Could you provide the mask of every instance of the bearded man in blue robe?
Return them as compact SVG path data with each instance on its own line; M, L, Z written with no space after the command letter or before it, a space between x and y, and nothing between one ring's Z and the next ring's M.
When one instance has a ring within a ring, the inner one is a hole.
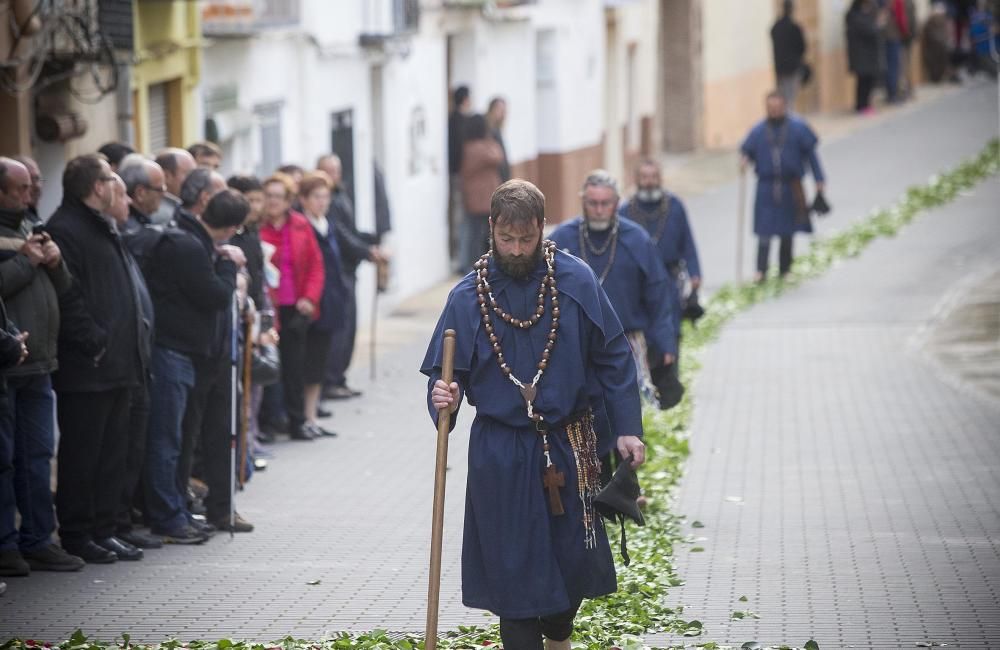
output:
M597 276L622 324L632 349L638 372L640 389L652 403L659 395L658 381L661 373L668 372L676 360L678 320L674 316L674 290L656 247L643 228L629 219L617 215L619 193L616 180L605 170L594 170L585 180L581 193L583 214L559 226L552 234L552 239L561 250L571 253L586 262Z
M788 114L785 100L781 94L772 91L766 98L767 118L753 127L741 146L741 166L744 170L752 164L758 178L754 208L754 233L759 237L755 281L760 282L767 276L771 239L779 237L779 276L783 277L789 272L793 259L793 237L796 232L811 233L810 209L805 197L802 181L807 165L814 179L817 193L822 193L825 186L825 177L816 152L818 138L809 126L799 117Z
M603 524L592 503L600 487L600 450L614 448L635 467L644 462L640 405L634 365L622 326L592 271L584 264L543 239L544 195L528 181L510 180L492 195L490 221L492 248L450 293L420 369L428 378L428 408L434 420L440 411L451 413L452 428L463 397L477 411L471 430L462 561L463 604L498 614L503 645L509 650L541 650L569 650L573 621L582 600L612 593L617 589L615 569ZM456 331L455 380L450 386L441 380L443 334L448 328ZM602 407L608 424L598 437L593 423L595 410Z

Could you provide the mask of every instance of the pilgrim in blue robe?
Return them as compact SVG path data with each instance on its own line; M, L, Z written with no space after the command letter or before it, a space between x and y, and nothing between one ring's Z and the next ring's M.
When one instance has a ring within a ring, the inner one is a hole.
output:
M654 243L676 290L672 292L672 314L676 335L680 336L683 294L683 287L677 280L682 267L689 277L701 277L699 257L684 205L677 196L666 191L660 201L652 202L644 202L635 197L621 205L618 213L620 218L627 218L643 227Z
M641 226L625 218L618 218L618 240L616 246L610 246L599 256L589 250L585 253L581 250L580 229L587 227L583 217L579 216L555 228L551 236L559 249L585 260L599 278L604 277L602 285L626 332L643 331L652 356L662 357L666 353L677 354L677 332L674 315L674 296L676 292L671 286L671 281L652 241ZM588 235L593 246L600 249L609 241L611 228L605 231L591 231ZM609 270L613 248L615 250L613 264Z
M443 332L450 328L456 330L455 379L467 401L477 409L471 432L462 561L463 603L469 607L486 609L506 618L528 618L564 612L582 600L612 593L617 589L615 569L601 517L594 517L596 544L588 548L573 450L563 427L549 431L552 461L566 479L560 494L565 514L552 516L542 478L545 465L541 438L529 417L519 389L501 372L481 319L474 274L469 274L452 290L422 363L421 372L428 376L428 407L435 422L438 415L430 401L430 389L441 374ZM572 256L556 252L556 278L560 304L558 336L546 370L537 387L534 408L548 423L564 423L590 408L604 407L609 425L598 444L600 452L612 448L618 436L642 436L641 410L633 361L621 324L590 269ZM528 385L534 376L551 326L551 304L548 298L544 316L528 330L515 329L494 315L492 321L506 361L515 376ZM499 306L517 318L529 318L536 308L538 288L546 269L543 261L527 279L516 281L501 271L491 258L488 279Z
M805 122L793 116L787 116L779 126L764 120L754 126L741 146L741 152L753 163L758 179L754 209L754 232L758 237L789 236L797 232L812 232L812 225L809 217L798 223L795 218L797 207L789 180L803 178L807 164L816 182L824 182L824 174L815 150L819 139Z

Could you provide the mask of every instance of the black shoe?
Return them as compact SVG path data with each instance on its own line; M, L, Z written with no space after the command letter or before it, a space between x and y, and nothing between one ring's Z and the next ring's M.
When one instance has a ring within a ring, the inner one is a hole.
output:
M119 560L126 561L137 561L143 559L143 551L129 543L116 537L112 536L107 538L95 540L95 544L115 554Z
M266 432L272 434L279 434L288 431L289 423L286 419L282 419L278 420L258 420L258 427L261 432Z
M331 430L328 430L315 423L310 423L305 426L312 435L316 438L325 436L326 437L338 437L337 433Z
M75 571L83 568L85 564L84 559L74 554L67 553L64 549L51 543L46 546L36 550L22 552L22 555L33 571Z
M63 543L64 549L69 553L82 559L84 562L92 564L108 564L116 562L119 559L116 553L88 540L84 542L75 544L69 544Z
M30 575L30 567L17 549L6 550L0 551L0 576L8 577L25 576Z
M192 515L189 519L190 526L207 537L212 536L218 530L217 527L207 521L203 515Z
M175 529L162 529L154 528L150 531L155 535L159 536L164 544L178 544L189 545L200 544L206 541L208 537L188 524Z
M321 407L317 407L317 417L322 418L327 418L333 415L332 411L327 410Z
M221 531L241 533L252 532L254 528L253 524L242 518L239 513L235 513L233 526L230 526L230 520L229 516L224 516L219 518L213 519L212 523Z
M325 389L322 394L323 398L326 399L337 400L348 399L360 396L362 392L350 388L345 385L340 386L332 386Z
M276 437L273 433L260 430L257 434L256 438L259 443L266 444L271 444L276 441Z
M315 436L307 427L303 426L291 430L290 435L290 440L305 441L309 441L314 440Z
M162 548L163 544L159 538L153 535L144 533L136 530L130 530L126 531L120 531L114 536L118 539L140 549L157 549Z

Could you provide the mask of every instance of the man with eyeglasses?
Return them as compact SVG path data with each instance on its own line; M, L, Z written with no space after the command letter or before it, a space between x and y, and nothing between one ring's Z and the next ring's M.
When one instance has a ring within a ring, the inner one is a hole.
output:
M651 369L670 366L675 362L677 339L673 320L669 278L651 239L641 226L617 214L620 197L617 182L606 170L594 170L585 180L581 194L583 214L559 226L550 236L559 248L580 258L592 268L617 313L631 345L636 364L641 392L647 400L653 401L659 394L651 376Z
M91 564L142 559L142 551L115 536L117 511L121 493L128 444L129 404L131 391L140 384L140 333L144 327L137 289L128 268L127 254L110 214L119 182L102 154L88 154L69 161L63 174L63 202L45 225L61 252L74 279L69 289L60 295L61 318L58 349L59 368L53 376L60 433L58 456L58 489L55 502L62 548Z
M119 228L124 235L132 234L145 226L152 224L152 216L157 210L167 190L163 170L156 162L143 158L137 159L126 159L119 173L126 186L127 193L130 198L129 212L127 220Z
M159 207L151 217L153 224L166 224L173 220L182 203L180 196L182 187L189 174L197 168L197 163L191 153L184 149L172 147L161 151L157 154L155 161L163 171L166 190L161 198Z

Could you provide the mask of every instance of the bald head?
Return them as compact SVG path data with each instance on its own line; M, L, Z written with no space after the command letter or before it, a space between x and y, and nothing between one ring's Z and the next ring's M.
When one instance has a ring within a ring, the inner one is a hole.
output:
M194 157L185 149L173 147L163 150L157 154L155 161L163 169L167 191L176 196L180 196L181 188L188 175L197 167Z
M13 159L5 157L0 157L0 209L20 212L26 209L29 205L31 193L31 178L28 168L23 164Z
M320 157L317 163L317 169L327 174L335 187L339 187L342 181L342 162L340 158L337 154L330 154Z

